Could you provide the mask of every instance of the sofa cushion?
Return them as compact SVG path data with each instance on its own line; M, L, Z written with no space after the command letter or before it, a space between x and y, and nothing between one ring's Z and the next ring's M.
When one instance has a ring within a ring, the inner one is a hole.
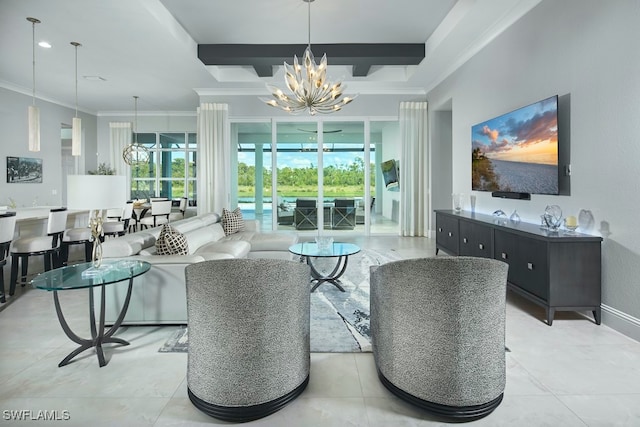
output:
M205 224L201 220L196 217L192 217L187 219L174 222L171 222L171 226L175 229L184 234L184 233L203 227Z
M140 231L133 233L126 234L116 239L107 239L102 245L109 244L114 240L122 241L135 242L139 244L143 248L154 246L156 238L153 234L146 231Z
M204 256L209 253L221 253L230 255L234 258L246 258L252 246L247 242L242 240L237 240L235 241L222 241L212 242L201 247L195 252L195 254Z
M223 229L226 235L234 234L245 229L244 222L240 208L236 208L233 212L223 207L222 219L222 223Z
M248 240L251 245L251 252L262 251L275 251L288 252L289 247L297 243L298 239L297 235L293 233L254 233L252 237Z
M198 248L206 244L217 241L223 237L224 237L224 232L220 223L217 223L191 231L185 233L189 246L190 252L192 254L196 252Z
M143 249L140 243L136 241L128 241L124 239L120 238L113 238L115 239L110 239L106 242L102 244L102 253L104 258L115 258L126 257L138 254Z
M158 255L187 255L189 251L187 240L185 236L168 224L164 224L155 245L156 249Z
M206 213L208 214L199 215L198 217L205 225L209 225L215 223L217 223L221 221L221 217L219 214L215 213Z

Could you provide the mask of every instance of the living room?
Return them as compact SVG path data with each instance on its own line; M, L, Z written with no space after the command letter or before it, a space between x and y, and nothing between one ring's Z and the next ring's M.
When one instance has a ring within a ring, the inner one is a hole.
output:
M638 75L640 64L635 45L640 36L638 4L634 0L597 1L527 1L530 10L510 25L492 31L500 32L473 55L449 58L448 72L440 79L420 82L423 93L362 94L330 120L397 121L400 101L428 101L430 161L425 167L431 176L430 211L425 214L431 238L435 230L433 209L451 209L451 193L464 193L467 207L470 195L476 196L476 212L491 214L499 208L508 215L516 210L523 222L538 223L547 205L560 205L565 216L577 216L581 209L590 210L595 218L595 234L602 235L602 327L582 317L561 317L551 328L541 323L526 310L513 310L518 328L508 332L508 339L527 349L527 362L511 364L512 391L526 378L527 386L509 401L509 417L485 419L488 425L520 421L520 425L541 425L564 421L569 425L634 425L640 416L640 374L638 370L640 327L640 288L637 284L640 248L634 211L640 207L637 160L640 149L634 142L640 130L635 119L640 113ZM471 126L554 95L564 98L569 117L561 131L570 148L570 195L533 195L530 201L493 198L489 192L471 191ZM0 183L0 205L8 205L10 197L20 206L63 204L60 123L69 123L75 112L71 104L39 98L42 146L41 153L30 153L27 148L27 107L32 103L30 72L25 84L15 85L3 65L0 69L0 123L5 137L1 145L6 156L40 157L44 160L42 185ZM329 355L317 355L313 361L319 369L329 367L338 371L311 393L306 414L349 412L359 425L381 425L385 420L418 424L420 416L380 392L375 376L361 373L370 368L372 361L348 354L335 363ZM227 103L230 123L298 121L254 101L257 95L202 89L191 109L180 111L141 95L142 108L138 117L138 132L197 132L196 106L201 102ZM158 416L174 394L186 396L183 368L151 359L138 362L128 357L131 368L123 367L114 375L105 371L83 390L96 406L101 404L101 387L111 388L114 377L130 375L135 366L140 383L153 372L147 363L162 363L170 384L156 395L149 388L141 391L138 399L127 394L129 402L109 400L110 408L123 404L127 423L134 424L132 414L142 407L150 409L141 424L152 425L174 422L183 415L194 423L208 421L189 418L187 404L173 402L171 421ZM130 107L78 110L83 123L84 143L76 172L83 173L109 161L109 122L133 122L133 94L123 97ZM77 367L56 368L54 363L69 347L62 334L48 338L36 333L27 342L48 341L55 349L35 357L36 350L14 347L20 340L5 330L22 326L20 315L5 321L1 348L3 360L25 357L44 379L55 368L56 381L64 381L65 373L77 384L82 381L79 373L67 374ZM1 395L3 409L25 409L33 398L40 408L72 406L79 415L83 400L67 389L62 399L49 389L42 392L37 384L31 394L15 397ZM409 256L433 255L434 239L360 235L352 239L371 239L372 246L396 248ZM20 37L27 37L24 58L30 66L30 28L24 17L38 16L37 2L19 6ZM55 322L50 295L38 297L47 302L37 307L50 310L39 314L24 310L29 323ZM62 73L73 91L73 51L68 47L69 69L50 71ZM549 357L562 361L559 365L537 366L532 359ZM15 13L1 13L2 35L17 24L5 22ZM77 365L93 375L95 361L88 357ZM28 367L16 364L1 378L7 380ZM323 421L343 426L346 419L328 415ZM338 378L340 374L360 385L359 391ZM176 354L164 356L181 365L185 359ZM513 2L498 2L507 15ZM2 53L15 35L2 38ZM583 388L558 385L562 379L566 384L579 383ZM2 3L1 12L18 6ZM562 370L577 372L583 375L562 375ZM403 414L401 418L385 418L396 412ZM344 394L330 392L344 386ZM584 379L595 376L590 387ZM533 418L519 418L519 411ZM618 332L633 339L626 342ZM472 17L459 17L464 24ZM577 356L572 361L562 353ZM458 8L470 2L458 1ZM91 50L89 42L82 49ZM207 87L194 83L193 88Z

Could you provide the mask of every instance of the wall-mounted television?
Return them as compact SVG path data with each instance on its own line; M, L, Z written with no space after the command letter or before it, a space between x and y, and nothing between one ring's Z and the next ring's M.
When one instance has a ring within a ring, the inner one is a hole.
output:
M472 190L505 193L522 193L559 195L558 117L558 95L548 98L472 126Z
M381 168L386 189L390 191L399 191L399 173L398 162L392 159L381 163Z

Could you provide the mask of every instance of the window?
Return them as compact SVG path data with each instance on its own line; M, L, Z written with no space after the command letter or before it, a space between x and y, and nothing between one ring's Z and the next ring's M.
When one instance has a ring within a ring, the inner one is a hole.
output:
M187 132L171 133L139 133L137 137L138 143L144 145L149 151L149 161L145 163L134 164L131 168L132 177L131 184L131 198L148 199L152 197L165 197L175 200L184 197L188 197L190 205L195 205L196 197L196 134Z

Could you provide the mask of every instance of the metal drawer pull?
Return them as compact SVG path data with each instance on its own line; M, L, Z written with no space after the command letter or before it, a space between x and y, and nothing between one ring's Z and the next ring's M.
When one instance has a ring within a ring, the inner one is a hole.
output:
M527 263L527 267L529 270L533 270L534 268L534 267L533 263Z
M448 235L450 237L452 237L452 232L449 232Z
M484 248L484 244L481 243L478 245L479 249L483 250Z
M467 238L463 238L463 242L466 243L468 243L468 239Z
M502 259L506 259L505 260L508 258L507 253L502 252L501 255Z
M438 232L442 232L443 231L442 227L439 227L438 230Z

